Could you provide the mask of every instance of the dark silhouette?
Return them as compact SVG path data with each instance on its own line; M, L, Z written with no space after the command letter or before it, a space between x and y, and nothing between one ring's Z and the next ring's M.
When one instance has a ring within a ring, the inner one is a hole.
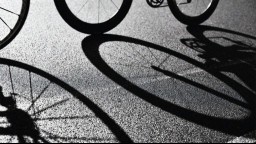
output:
M250 89L242 85L238 82L227 76L221 73L220 69L212 69L209 63L202 63L185 55L161 46L148 42L128 37L115 35L96 35L85 38L82 44L85 54L92 63L104 74L109 78L119 85L133 94L153 105L165 111L184 119L189 121L211 129L217 130L231 135L240 136L255 129L256 127L255 119L256 121L256 108L255 104L256 100L255 93ZM238 105L249 110L251 113L249 116L243 119L229 119L221 118L210 116L176 105L157 96L141 88L128 80L120 74L111 68L104 60L99 52L99 48L103 43L115 41L130 43L147 47L156 50L163 52L172 56L183 60L205 71L223 82L230 87L240 95L245 101L245 102L235 99L230 96L220 92L214 90L208 87L188 79L175 73L164 70L155 66L152 66L152 70L153 69L175 79L176 79L203 90L225 100ZM247 37L254 38L243 34L217 28L209 27L205 27L201 26L206 30L210 29L214 29L220 31L228 32L232 34L236 34ZM211 42L211 46L214 47L215 46ZM254 55L252 52L248 55ZM200 35L200 31L196 30L197 31ZM254 82L253 77L250 77ZM237 55L241 55L239 52ZM248 79L244 80L248 82ZM218 51L216 49L216 54ZM226 56L224 54L223 58ZM234 47L238 48L237 46Z
M8 121L11 125L10 129L13 131L14 131L18 138L20 143L25 143L26 141L27 140L23 137L25 136L29 136L33 141L33 143L37 143L41 141L46 142L48 142L47 141L40 137L40 134L33 120L30 115L26 112L22 110L18 109L16 109L8 111L6 117Z
M206 60L205 66L219 68L216 70L221 71L230 72L234 74L242 80L250 89L252 91L256 94L256 68L255 70L256 64L256 47L250 44L248 44L242 41L234 40L224 36L221 37L207 38L204 34L205 31L217 31L231 34L241 36L248 39L256 40L256 38L251 36L218 28L209 27L205 26L196 26L192 27L187 27L188 31L196 38L192 39L183 39L180 41L190 48L201 52L198 56ZM223 46L219 44L213 42L212 39L222 39L232 44L228 46Z
M33 140L33 142L42 142L49 143L48 138L52 139L56 141L70 141L74 140L83 141L95 141L114 140L112 139L97 138L75 137L69 137L59 136L50 132L46 130L39 129L34 122L37 118L34 118L25 111L17 108L14 96L12 97L5 97L2 91L2 87L0 87L0 104L8 109L8 110L4 112L0 112L0 117L6 117L9 123L10 123L10 127L6 128L0 128L0 134L3 135L17 136L20 142L26 142L28 139L25 137L27 136ZM26 64L12 60L0 58L0 64L14 67L23 69L42 77L43 77L54 83L64 89L81 102L89 108L95 115L95 117L99 118L109 129L115 136L117 140L123 143L131 143L133 142L130 138L118 124L111 118L100 108L95 104L88 98L78 91L69 85L57 78L41 70ZM86 117L80 116L82 117L52 117L43 119L42 117L37 120L60 120L64 119L65 120L84 119L90 117ZM59 105L66 102L68 99L54 104L43 109L38 112L39 113L45 110L50 109ZM47 135L47 137L40 135L40 131ZM32 105L35 103L36 99L32 101ZM47 86L41 94L47 89ZM37 98L40 98L40 94Z
M9 109L10 110L12 110L16 108L16 102L14 98L12 97L5 97L3 93L3 89L0 85L0 105L1 105Z
M10 123L10 127L1 130L7 132L5 133L11 135L15 135L17 136L20 143L26 143L25 135L26 136L31 137L34 143L38 143L40 141L47 142L47 141L40 137L40 133L39 133L35 124L33 120L30 115L26 112L16 107L16 102L14 98L12 97L5 97L2 91L2 87L0 85L0 105L1 105L7 108L7 110L6 112L2 112L1 115L2 116L6 117L9 123Z

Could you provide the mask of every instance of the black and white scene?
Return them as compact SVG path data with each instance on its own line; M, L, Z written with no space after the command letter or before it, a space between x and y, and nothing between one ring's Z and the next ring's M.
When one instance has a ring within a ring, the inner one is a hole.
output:
M0 143L6 143L256 143L256 0L0 0Z

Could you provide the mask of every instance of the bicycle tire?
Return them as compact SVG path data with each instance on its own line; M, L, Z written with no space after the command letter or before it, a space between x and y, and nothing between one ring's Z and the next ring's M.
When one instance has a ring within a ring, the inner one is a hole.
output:
M168 0L169 7L176 19L178 20L182 23L186 25L199 25L209 19L209 18L214 12L218 5L219 1L220 0L212 0L212 2L211 4L206 11L202 14L198 16L189 16L185 14L181 11L177 5L177 4L176 0Z
M22 0L22 6L21 10L20 15L12 31L1 41L0 42L0 49L1 49L8 45L18 34L21 30L25 23L26 19L28 15L30 4L30 0Z
M88 34L101 34L111 30L117 26L123 20L127 14L131 6L133 0L124 0L120 8L116 14L111 18L106 21L105 22L96 24L88 23L78 18L69 8L65 0L54 0L56 7L61 16L67 24L69 24L71 27L80 32Z

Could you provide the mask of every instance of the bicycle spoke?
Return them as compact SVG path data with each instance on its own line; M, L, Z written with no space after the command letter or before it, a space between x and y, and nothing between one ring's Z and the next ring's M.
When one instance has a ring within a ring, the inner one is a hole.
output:
M153 63L149 60L143 55L138 51L135 49L135 52L143 59L148 63Z
M8 69L9 67L9 74L11 85L13 95L15 93L14 90L13 77L12 79L11 67L9 65Z
M105 7L102 2L103 1L100 1L104 11L105 11L106 15L108 13ZM111 18L110 16L109 18Z
M1 9L8 12L18 16L20 16L20 15L9 10L1 7L0 8Z
M0 20L8 27L11 32L12 30L12 29L0 16Z
M51 75L31 66L15 61L2 59L1 63L7 67L1 68L3 88L10 92L12 88L13 94L15 91L21 93L17 97L17 99L8 106L8 112L1 114L8 119L3 119L0 123L2 125L7 125L6 129L11 128L12 131L8 131L3 134L9 135L6 140L10 142L22 141L27 142L45 142L60 141L65 143L75 141L83 142L94 141L114 141L111 139L101 139L101 133L104 128L104 134L112 136L111 132L107 128L103 127L105 125L97 115L97 114L81 101L76 98L77 94L76 92L72 93L69 92L69 85L57 78L53 79ZM91 137L89 133L95 133L95 137ZM31 111L26 112L27 107ZM44 131L50 132L50 134L44 133ZM88 124L89 128L87 126L87 122L91 124ZM102 127L98 127L99 124ZM14 140L11 136L14 136ZM80 95L78 91L78 96Z
M29 82L30 86L29 84L30 88L30 96L32 104L31 108L32 106L33 109L34 114L35 112L35 106L33 102L34 101L33 94L32 80L31 76L31 72L29 72Z
M151 68L143 65L127 64L117 63L108 63L111 65L121 66L125 67L134 68L139 69L137 68L142 69L146 69L151 70Z
M75 116L71 117L55 117L41 118L36 118L33 120L38 121L45 121L60 120L77 120L90 119L97 118L94 116Z
M106 22L113 18L117 13L120 9L122 3L124 3L124 0L114 1L116 0L96 0L98 1L92 0L76 0L75 2L72 0L66 0L68 7L75 16L82 21L87 23L90 24L101 24Z
M203 4L207 7L208 7L205 2L204 0L203 0Z
M0 48L2 48L6 46L8 44L17 36L21 29L24 24L24 22L26 19L28 12L29 7L29 3L28 0L13 0L15 1L9 0L2 0L0 4L0 10L1 14L0 19L1 26L0 41Z
M31 107L32 109L34 105L42 96L50 86L51 85L51 81L42 91L32 102L32 103L26 111L29 112L31 109Z
M35 113L32 114L32 116L38 115L42 113L47 110L51 109L60 105L62 105L68 101L69 101L69 99L65 99L65 100L60 101L52 105L40 110Z
M68 140L70 141L75 140L90 141L104 141L108 140L107 141L115 140L117 139L103 138L98 138L94 137L96 138L81 137L73 136L75 137L64 137L57 135L54 134L50 132L48 132L44 130L42 130L42 131L49 136L46 138L54 139L56 141L60 141L61 143L61 140L68 141Z
M154 58L155 58L156 62L160 63L157 58L148 46L147 48L148 50Z
M80 13L82 9L84 9L88 2L88 0L87 0L79 10L77 13L79 14Z
M114 0L111 0L111 1L116 8L118 10L119 10L118 6L112 1Z
M166 63L167 61L171 56L169 55L170 56L166 56L166 57L161 63L160 62L158 66L159 68L164 65L165 61ZM165 67L164 66L164 68L165 68Z

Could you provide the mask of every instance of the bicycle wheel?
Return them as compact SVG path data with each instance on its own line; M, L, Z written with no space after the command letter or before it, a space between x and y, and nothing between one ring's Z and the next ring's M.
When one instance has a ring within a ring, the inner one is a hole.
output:
M26 19L28 14L30 4L30 0L16 0L15 2L13 1L1 1L0 4L0 27L1 31L0 38L0 48L2 48L9 44L17 35L20 31L25 22Z
M54 1L56 5L57 9L62 17L70 26L79 31L83 33L94 34L98 34L106 32L112 29L118 25L124 18L128 12L131 6L132 2L132 0L107 0L103 1L99 0L75 0L77 1L71 0L54 0Z
M216 8L219 2L219 0L168 0L169 6L174 16L181 22L187 25L198 25L204 22L212 15Z

